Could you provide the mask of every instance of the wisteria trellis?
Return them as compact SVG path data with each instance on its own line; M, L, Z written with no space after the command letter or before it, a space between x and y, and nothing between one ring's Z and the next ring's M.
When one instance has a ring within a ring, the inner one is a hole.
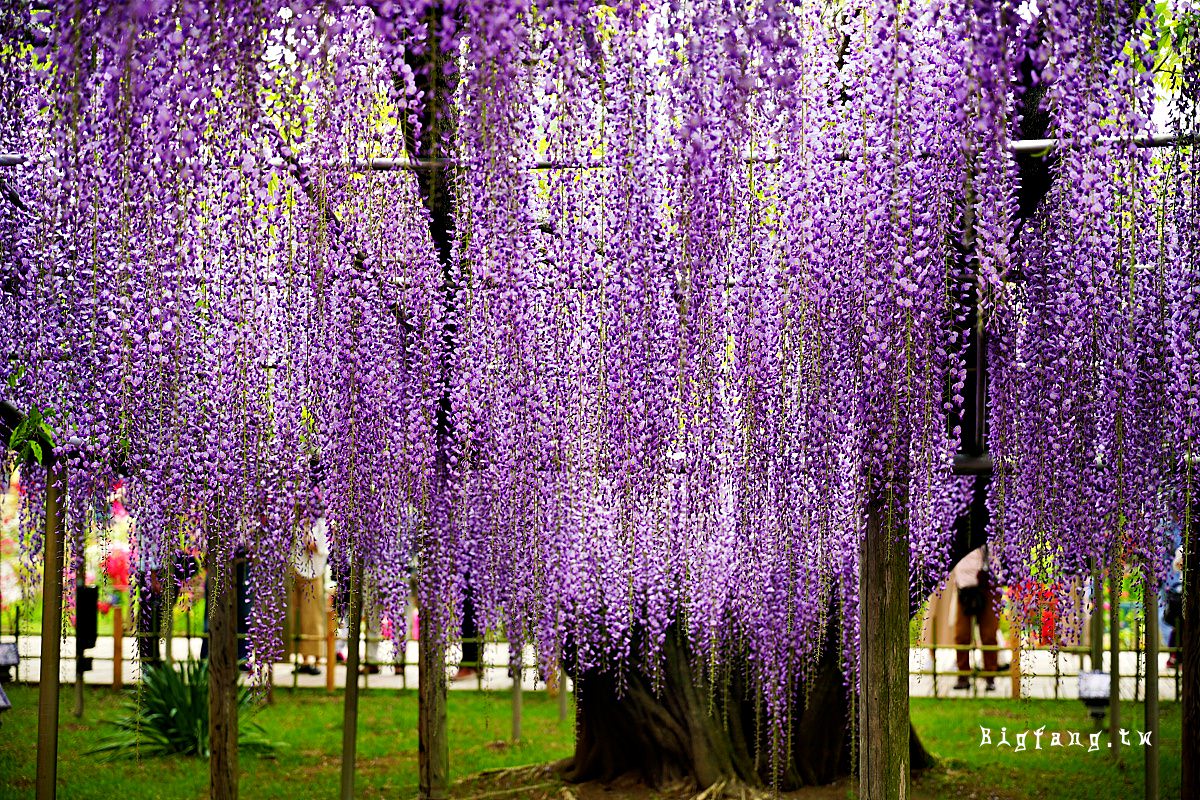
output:
M546 666L569 648L581 667L655 669L665 635L676 628L704 664L743 654L778 723L836 620L848 679L855 680L858 556L868 499L902 499L915 574L945 574L951 527L973 487L949 469L961 436L968 307L977 303L989 340L992 527L1008 578L1078 575L1090 556L1165 571L1167 533L1192 501L1200 412L1197 167L1191 146L1161 153L1135 147L1156 102L1171 104L1174 131L1193 136L1197 127L1197 13L1185 5L976 2L551 2L166 2L30 4L5 0L0 151L34 154L23 168L5 171L0 216L0 372L19 406L53 409L59 439L82 443L70 460L70 520L77 534L118 468L129 471L140 548L160 558L183 544L249 553L258 602L253 640L260 668L277 652L283 573L296 529L317 512L329 514L336 564L361 560L386 609L397 613L415 565L428 624L450 631L468 583L484 627L536 645ZM371 156L411 157L424 98L415 72L435 47L454 91L439 154L449 159L457 208L451 264L440 264L413 173L356 167ZM1032 220L1016 224L1016 169L1006 143L1018 135L1022 61L1037 75L1060 147L1054 187ZM28 492L24 545L36 555L37 490ZM436 431L443 395L452 409L449 429Z

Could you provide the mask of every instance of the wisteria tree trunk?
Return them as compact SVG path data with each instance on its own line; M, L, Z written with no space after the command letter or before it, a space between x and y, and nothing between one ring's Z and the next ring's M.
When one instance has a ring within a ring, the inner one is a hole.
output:
M209 695L210 797L214 800L238 800L238 729L237 600L236 577L233 569L227 570L227 578L220 584L217 577L221 570L218 560L216 539L209 539L207 558L207 573L211 588L209 595Z
M715 686L694 669L686 644L672 631L664 650L661 684L657 690L647 675L629 675L623 688L607 673L590 672L575 676L578 714L575 756L563 763L566 778L573 781L609 781L631 772L655 787L683 779L703 788L723 781L732 786L777 786L784 790L801 786L825 784L851 774L851 703L838 663L837 628L829 626L826 654L808 685L797 687L793 717L784 760L773 765L765 710L757 693L732 670L730 679ZM910 737L910 757L914 770L930 766L931 760L914 732Z
M631 772L653 786L686 779L703 788L724 781L735 786L776 786L785 790L802 786L826 784L852 774L852 699L839 665L840 631L832 614L821 659L808 684L797 686L793 701L794 714L783 763L772 765L765 710L755 689L739 678L750 671L732 664L725 673L731 678L714 686L695 670L685 640L674 631L667 637L659 686L642 673L628 676L623 687L610 675L599 671L574 674L577 699L576 751L562 766L570 781L609 781ZM987 519L987 478L978 480L972 502L956 521L950 555L952 564L983 543ZM934 763L920 741L919 732L909 726L910 769L921 771ZM924 597L937 586L925 584L916 589L915 597Z

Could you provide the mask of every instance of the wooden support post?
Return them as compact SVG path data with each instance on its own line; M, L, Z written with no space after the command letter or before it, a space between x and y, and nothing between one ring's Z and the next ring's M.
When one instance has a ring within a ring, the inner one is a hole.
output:
M237 585L236 567L232 564L222 565L215 536L210 536L207 544L206 563L206 581L208 588L209 641L209 673L210 799L215 800L238 800L238 744Z
M50 800L56 796L57 784L57 748L58 740L60 657L62 614L63 571L65 538L62 528L62 514L65 503L66 485L65 467L61 465L50 470L47 481L45 509L44 568L40 676L39 691L36 788L36 800Z
M348 648L344 703L341 774L341 800L352 800L354 793L356 750L360 652L360 640L364 600L363 595L362 566L356 557L351 567L351 583L348 634L347 639Z
M1158 678L1159 637L1157 593L1153 583L1154 577L1150 573L1146 577L1144 596L1144 614L1146 618L1146 668L1145 717L1144 726L1149 739L1149 744L1143 748L1145 762L1144 775L1144 797L1148 800L1159 800L1159 759L1158 755L1159 735ZM1181 797L1191 797L1184 792Z
M859 726L859 782L858 797L862 800L906 800L910 795L910 731L908 685L909 621L909 550L908 535L900 500L891 495L885 499L875 499L868 505L866 530L860 567L861 691Z
M1200 560L1200 499L1194 498L1185 514L1182 600L1183 606L1182 624L1177 642L1182 649L1176 659L1182 670L1181 693L1181 798L1200 798Z
M510 643L510 671L513 677L512 704L512 734L511 739L514 744L521 740L522 730L523 696L522 676L523 670L522 653Z
M336 632L337 622L334 607L334 600L331 593L327 598L326 666L326 691L331 694L335 691L335 670L337 662L336 653Z
M1109 620L1110 654L1109 671L1110 675L1109 738L1111 745L1110 751L1113 758L1119 760L1120 754L1119 738L1120 724L1120 619L1121 570L1115 567L1110 570L1109 579L1109 603L1110 607Z
M447 684L444 647L440 645L430 614L420 614L418 667L419 735L419 800L446 800L449 796L449 767L447 721Z
M113 689L118 691L123 688L123 616L121 602L113 606L113 644L114 648L113 661Z

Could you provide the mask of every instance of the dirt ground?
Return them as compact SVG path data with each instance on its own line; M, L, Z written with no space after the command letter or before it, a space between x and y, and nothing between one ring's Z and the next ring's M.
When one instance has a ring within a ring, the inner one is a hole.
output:
M624 777L608 785L596 782L570 783L563 780L552 763L485 772L458 782L452 791L455 800L655 800L817 800L846 800L853 796L854 780L846 778L829 785L779 793L736 786L716 786L703 790L683 784L652 788L632 777ZM994 793L980 787L975 777L964 771L934 769L914 776L912 800L939 800L950 797L966 800L1014 800L1007 795Z

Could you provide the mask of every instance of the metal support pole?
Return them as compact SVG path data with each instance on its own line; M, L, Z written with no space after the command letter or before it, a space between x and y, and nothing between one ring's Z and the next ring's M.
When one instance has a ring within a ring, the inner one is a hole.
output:
M351 568L351 580L347 664L345 687L341 774L341 800L352 800L354 792L358 704L358 685L360 658L360 643L363 609L363 586L361 561L356 557Z
M440 171L457 163L454 159L397 157L381 157L347 162L324 161L311 167L349 167L356 171L388 171L393 170ZM1098 138L1095 145L1123 144L1128 141L1141 148L1171 147L1193 143L1195 138L1184 135L1166 134L1142 135L1111 136ZM616 165L590 161L554 161L539 159L520 167L527 170L566 170L616 168ZM1008 150L1015 154L1029 154L1048 153L1058 149L1062 144L1061 139L1016 139L1007 143ZM0 153L0 168L24 165L32 160L28 155L20 153ZM783 156L777 154L758 157L743 155L743 162L773 164L782 162ZM849 152L837 152L832 157L832 161L847 161L863 157ZM273 158L263 160L268 166L281 167L288 165L284 159ZM936 153L925 151L919 155L923 158L935 157ZM870 148L867 153L881 153L878 148Z
M44 574L38 720L36 800L52 800L57 794L57 755L59 708L59 683L62 607L64 548L65 542L62 527L62 514L65 503L66 485L65 465L50 468L47 479L45 513Z
M1144 748L1145 767L1144 772L1144 797L1148 800L1159 800L1159 769L1158 746L1159 742L1158 673L1159 641L1157 592L1153 584L1153 574L1147 574L1145 581L1144 599L1143 603L1146 622L1146 673L1145 730L1150 742Z
M910 736L908 676L909 598L909 546L907 529L900 502L893 497L873 499L869 505L861 565L860 596L862 686L859 714L859 778L858 797L862 800L906 800L910 795Z

